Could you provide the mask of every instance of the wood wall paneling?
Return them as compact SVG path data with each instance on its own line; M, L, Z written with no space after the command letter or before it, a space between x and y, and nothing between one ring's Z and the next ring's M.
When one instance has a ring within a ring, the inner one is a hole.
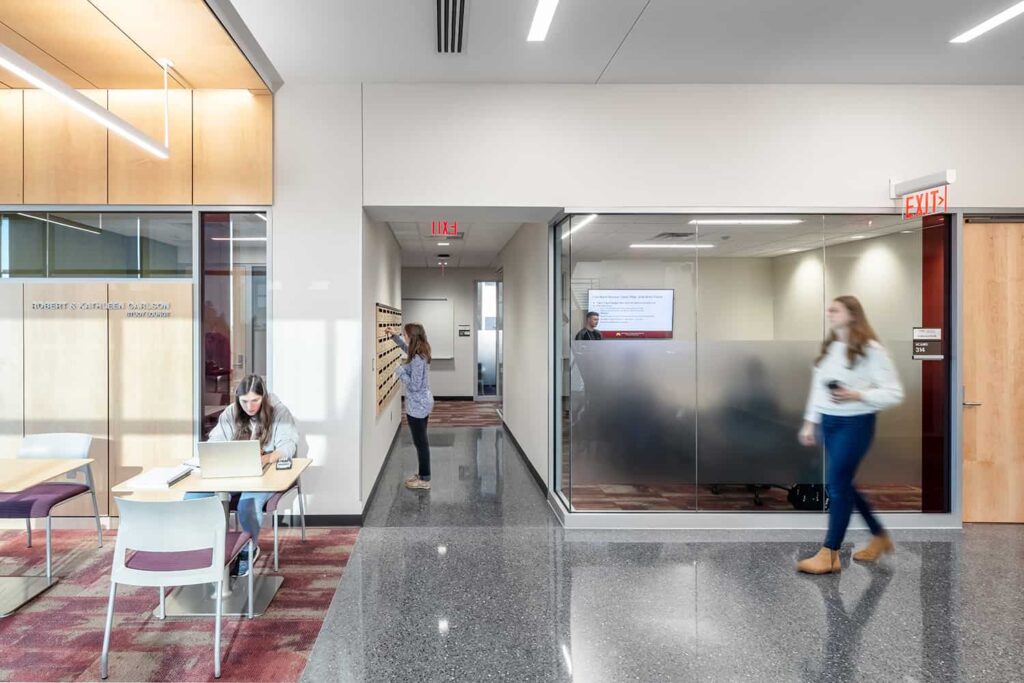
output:
M193 354L192 285L188 283L110 283L109 300L113 303L169 304L168 317L134 317L131 310L110 310L109 315L109 380L110 482L115 485L139 473L143 468L178 464L192 456L193 444Z
M44 91L26 90L24 96L24 202L30 204L107 204L107 130L103 126L66 105ZM106 108L108 93L104 90L87 90L81 92Z
M267 87L203 0L163 0L159 2L141 2L137 0L90 0L93 4L149 54L159 58L165 56L173 58L175 71L193 88L229 88L262 89Z
M0 376L2 383L0 387L0 458L14 457L24 433L23 371L24 367L23 348L23 284L0 283Z
M62 81L75 88L96 88L96 84L90 82L45 51L0 21L0 42ZM0 73L0 79L3 83L12 88L34 88L35 86L3 69Z
M24 284L24 391L25 433L66 432L84 432L93 435L91 454L101 514L106 514L108 507L108 476L107 333L107 313L105 308L83 308L81 304L105 304L107 300L107 284L101 283L33 284ZM61 515L92 515L91 501L85 497L59 507ZM32 305L43 303L76 304L76 310L44 310Z
M21 90L0 90L0 204L12 204L23 203L23 95Z
M161 159L117 135L108 135L109 204L190 204L192 200L192 92L176 90L169 93L170 159ZM110 90L109 95L109 110L161 143L164 139L164 94L162 90Z
M88 0L0 0L0 16L6 25L57 60L73 69L96 88L162 88L162 69L155 60L162 56L173 58L174 54L149 56L127 35Z
M195 204L244 204L267 205L272 204L273 162L273 97L268 95L253 95L247 91L229 90L206 90L193 92L193 128L194 145L193 200Z
M1024 224L998 224L968 223L964 230L964 338L963 343L964 399L968 402L981 402L980 406L963 408L963 518L965 522L1024 522L1024 451L1019 447L1024 438L1024 386L1018 381L1024 371L1024 350L1019 341L1024 333Z

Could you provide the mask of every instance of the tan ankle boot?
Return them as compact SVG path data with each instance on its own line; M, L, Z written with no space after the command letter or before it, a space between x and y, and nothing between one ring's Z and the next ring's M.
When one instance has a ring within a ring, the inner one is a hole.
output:
M797 570L804 573L813 574L820 574L837 573L841 571L841 563L838 551L822 547L817 554L810 558L800 561L797 565Z
M894 552L894 545L889 534L884 533L873 537L867 546L858 551L853 554L853 559L862 562L876 562L882 555Z

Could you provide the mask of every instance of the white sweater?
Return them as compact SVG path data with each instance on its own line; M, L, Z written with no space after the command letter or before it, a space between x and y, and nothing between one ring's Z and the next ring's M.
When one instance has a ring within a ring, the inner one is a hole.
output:
M856 358L855 366L850 369L847 354L847 344L835 340L830 346L827 354L814 369L805 414L805 420L819 424L822 415L841 416L852 416L873 413L901 404L904 396L903 388L892 361L883 346L873 341L865 348L866 356ZM862 393L862 401L835 402L827 385L832 380L838 381L842 386Z

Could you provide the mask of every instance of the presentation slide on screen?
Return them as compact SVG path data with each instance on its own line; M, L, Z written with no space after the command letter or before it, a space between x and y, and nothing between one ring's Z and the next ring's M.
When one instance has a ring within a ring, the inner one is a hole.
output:
M600 317L598 329L604 339L672 339L673 323L673 308L674 290L668 289L649 290L645 289L593 289L588 291L588 310L598 313Z

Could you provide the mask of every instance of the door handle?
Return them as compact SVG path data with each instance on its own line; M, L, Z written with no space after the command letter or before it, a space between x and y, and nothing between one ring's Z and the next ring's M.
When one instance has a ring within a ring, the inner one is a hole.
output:
M961 404L965 407L980 407L984 404L981 402L965 401Z

